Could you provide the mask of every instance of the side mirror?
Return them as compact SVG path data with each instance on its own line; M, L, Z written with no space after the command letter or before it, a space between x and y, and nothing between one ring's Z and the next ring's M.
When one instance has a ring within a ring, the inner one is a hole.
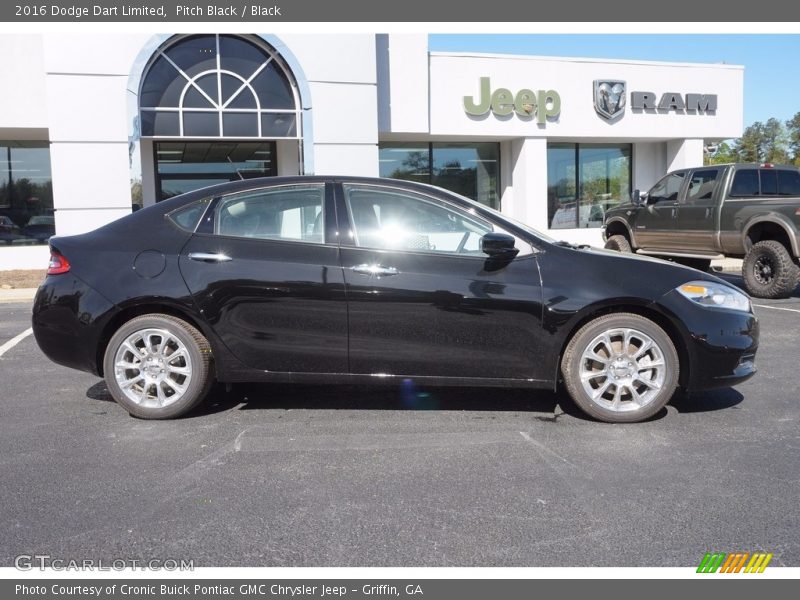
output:
M640 206L642 203L642 197L641 193L639 189L635 189L632 194L632 203L636 206Z
M480 238L479 246L481 251L491 257L515 256L519 251L515 247L515 238L509 234L497 232L489 232Z

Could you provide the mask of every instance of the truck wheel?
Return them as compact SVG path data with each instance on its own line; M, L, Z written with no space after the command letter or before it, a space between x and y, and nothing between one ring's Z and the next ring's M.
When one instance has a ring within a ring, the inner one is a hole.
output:
M109 391L116 401L132 415L144 419L170 419L184 415L201 403L214 381L211 349L207 340L195 327L180 319L164 314L150 314L134 318L121 326L111 338L106 349L104 359L104 375Z
M678 384L680 364L676 349L669 336L656 323L639 315L628 313L617 313L600 317L583 326L570 340L562 357L561 370L566 389L577 406L588 415L599 420L614 423L629 423L641 421L657 413L671 398Z
M773 240L767 240L755 243L745 256L742 269L745 286L751 295L760 298L785 298L790 296L796 287L800 278L800 270L787 250L780 242Z
M632 252L632 248L627 238L624 235L619 234L609 237L604 246L607 250L608 249L620 252L628 253Z

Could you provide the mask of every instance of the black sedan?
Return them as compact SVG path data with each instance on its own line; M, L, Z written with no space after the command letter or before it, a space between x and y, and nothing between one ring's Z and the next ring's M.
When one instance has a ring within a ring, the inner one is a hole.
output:
M103 376L114 398L135 417L159 419L181 416L200 404L214 380L224 382L396 383L409 378L421 384L556 389L562 383L576 404L591 417L610 422L636 422L656 414L679 387L690 390L736 385L754 375L759 326L746 295L713 275L659 260L557 242L480 204L432 186L392 180L334 177L295 177L245 180L211 187L166 200L83 235L52 238L48 276L36 294L32 324L38 345L54 362Z

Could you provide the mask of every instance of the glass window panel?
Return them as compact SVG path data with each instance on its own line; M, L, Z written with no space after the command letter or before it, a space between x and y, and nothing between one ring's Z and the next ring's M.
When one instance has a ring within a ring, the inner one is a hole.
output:
M165 58L159 56L148 70L142 85L139 101L141 107L178 107L181 92L187 81Z
M260 103L262 109L295 109L295 103L292 88L284 73L278 67L274 60L256 76L251 83L254 90L259 99Z
M269 55L263 50L252 43L242 38L234 36L222 35L219 37L221 69L230 71L241 74L246 80L265 62L269 59Z
M618 205L622 200L630 197L630 145L599 145L579 144L578 148L580 197L579 202L578 227L598 228L602 226L606 211Z
M800 174L796 171L780 170L778 173L778 191L779 195L792 196L800 196Z
M770 169L759 169L760 177L760 191L761 195L776 195L778 192L778 188L777 171Z
M433 168L431 183L477 201L495 209L498 204L499 145L495 143L432 143Z
M218 100L219 92L218 88L217 75L216 73L200 77L194 81L195 85L203 91L210 99L214 101L215 105Z
M183 38L164 52L177 66L191 78L205 71L211 71L217 69L216 39L215 35L200 35Z
M211 136L216 137L220 135L219 126L219 116L217 112L183 112L183 134L186 136Z
M755 169L741 169L736 171L731 187L730 195L740 197L755 196L759 196L759 182L758 171Z
M192 203L182 208L170 213L169 216L179 227L188 231L194 232L211 199L207 198Z
M232 100L226 107L230 109L237 108L249 108L253 109L257 108L256 99L249 87L244 87ZM229 75L223 74L221 78L222 88L223 105L231 99L233 95L242 87L243 82L237 78Z
M0 141L0 246L21 246L45 244L55 231L49 145L47 142L9 141Z
M271 176L276 174L275 155L275 142L193 142L159 142L155 144L159 187L159 198L162 199L218 183L255 177Z
M231 181L229 177L220 176L222 177L207 177L191 178L193 177L161 179L160 183L159 200L163 200L186 193L214 185Z
M296 119L294 114L286 113L264 113L261 115L262 129L262 137L294 137L297 135L296 124Z
M577 227L577 181L576 158L576 144L550 144L547 150L548 182L548 217L551 229L573 228Z
M675 173L667 175L663 178L649 191L647 200L649 204L668 202L676 202L678 198L685 177L685 173Z
M606 211L629 197L631 181L631 146L627 144L576 144L559 143L548 145L548 216L551 229L601 227Z
M708 200L712 198L720 170L718 169L705 169L693 171L686 196L686 202L691 203L699 201Z
M202 108L206 109L215 108L215 105L210 102L206 96L201 93L198 89L191 85L190 85L187 90L183 100L183 108Z
M360 247L401 250L483 255L480 251L478 241L484 234L493 230L492 225L484 220L451 207L433 198L412 193L367 186L349 186L345 187L345 196L355 229L356 244Z
M386 143L379 146L379 173L381 177L414 181L422 183L431 183L429 145L425 143Z
M223 198L217 210L216 226L218 235L266 239L322 243L324 230L323 202L324 196L324 185L298 185L240 193Z
M143 136L176 136L180 135L179 116L179 112L153 111L141 110L141 132Z
M224 136L233 137L258 137L258 115L255 113L223 113L223 128Z

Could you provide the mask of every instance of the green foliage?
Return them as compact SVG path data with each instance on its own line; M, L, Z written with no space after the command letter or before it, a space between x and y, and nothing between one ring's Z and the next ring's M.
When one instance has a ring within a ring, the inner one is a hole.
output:
M705 158L705 164L718 164L732 162L754 162L758 163L767 162L778 164L794 164L800 167L800 111L791 119L784 122L772 117L765 122L757 121L748 126L744 131L741 137L733 141L733 145L723 142L719 144L715 152L707 154Z

